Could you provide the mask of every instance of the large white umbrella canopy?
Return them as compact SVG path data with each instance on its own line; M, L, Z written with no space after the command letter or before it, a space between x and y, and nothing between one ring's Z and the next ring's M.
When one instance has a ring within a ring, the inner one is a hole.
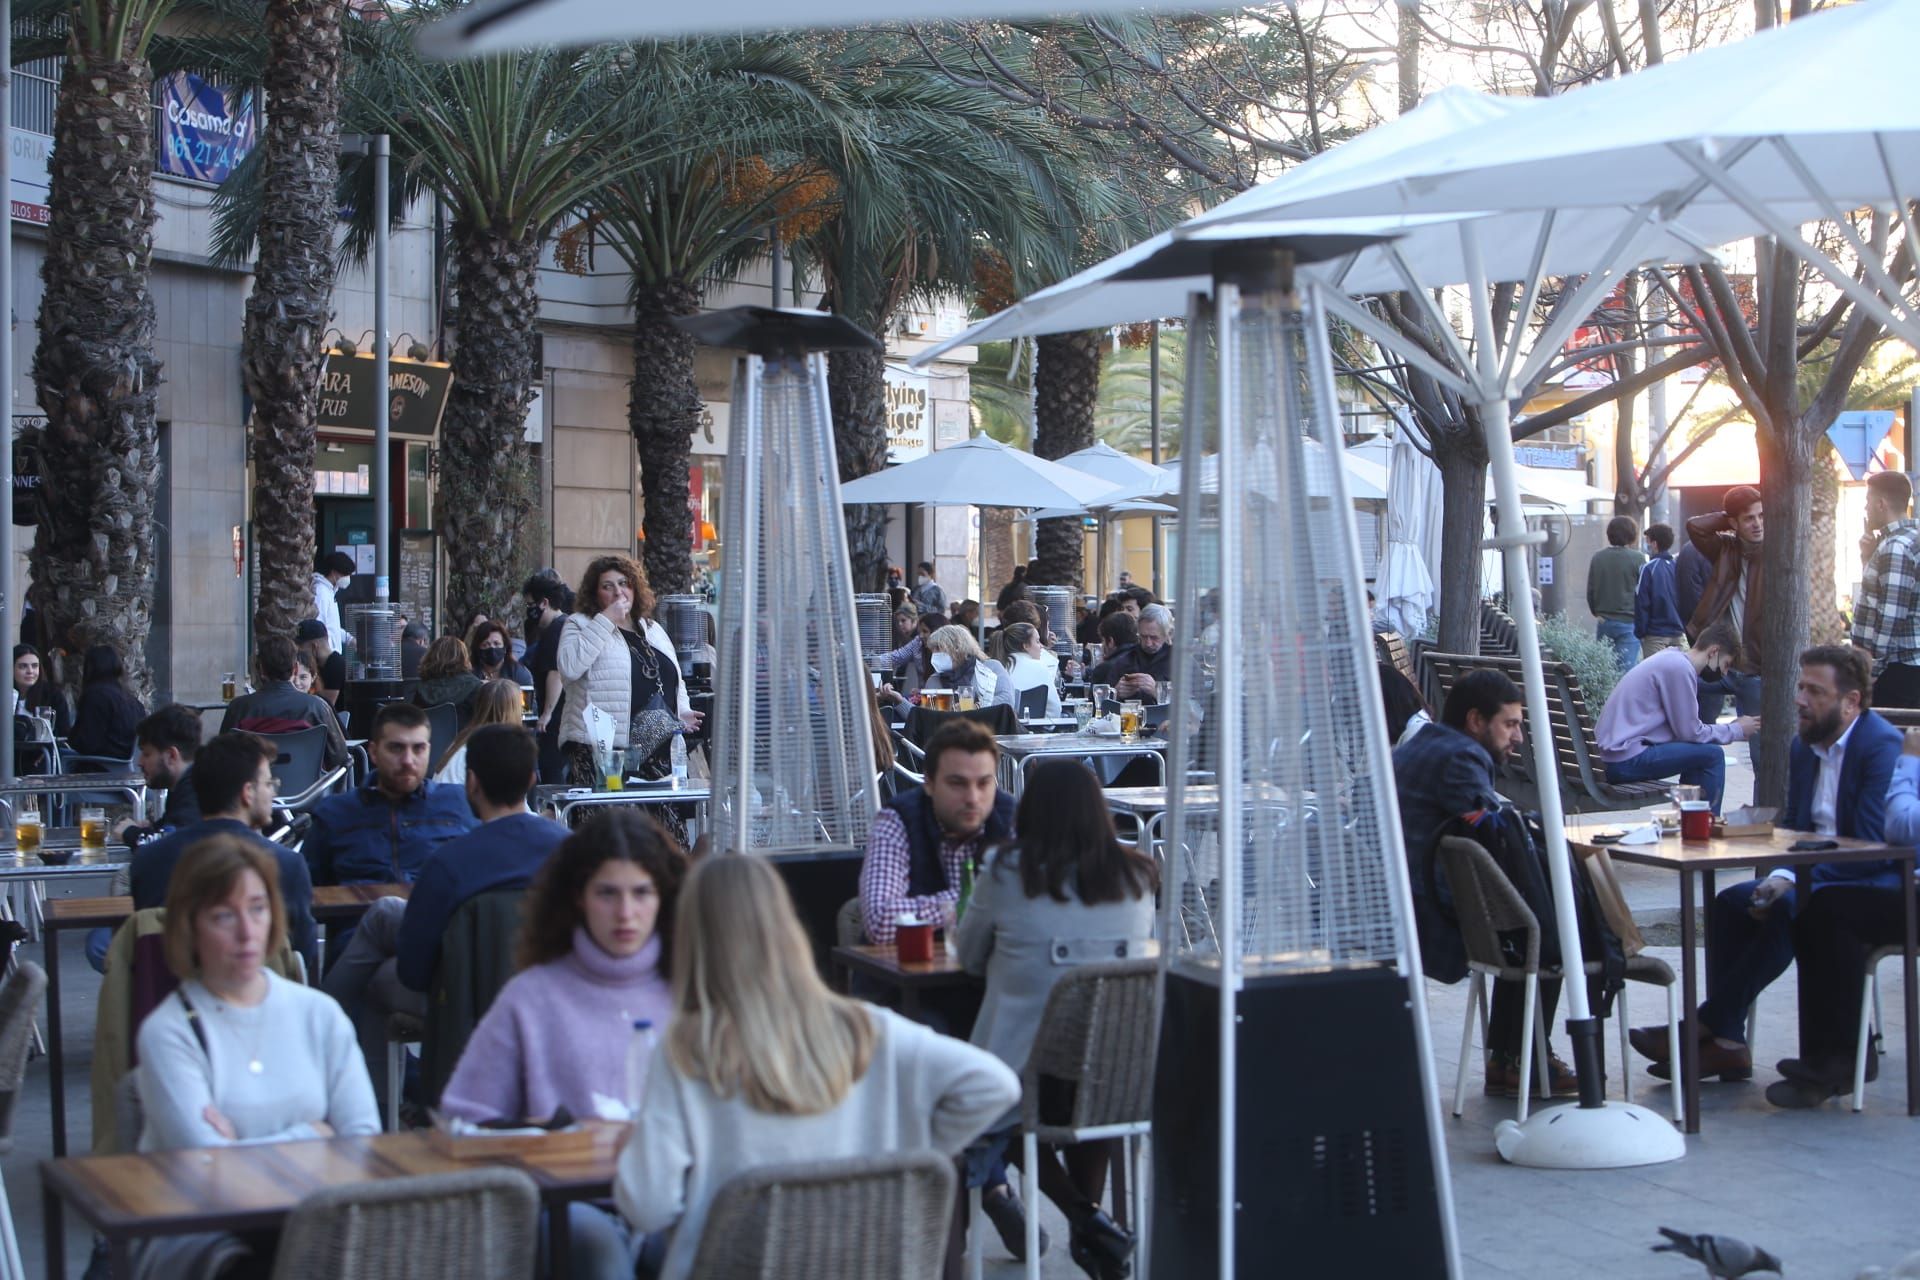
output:
M1356 501L1384 501L1389 499L1389 474L1387 469L1368 459L1346 452L1343 456L1347 473L1346 488L1349 499ZM1315 496L1331 496L1331 488L1324 468L1325 448L1317 441L1309 439L1302 441L1305 456L1315 473L1309 481ZM1200 485L1202 494L1210 495L1219 493L1219 465L1217 456L1209 454L1200 460ZM1179 458L1164 465L1177 491L1182 463ZM1243 482L1259 487L1258 480L1249 481L1243 476ZM1279 492L1276 484L1267 486L1273 492Z
M1163 467L1123 453L1101 441L1091 446L1065 455L1055 460L1060 464L1115 485L1114 493L1094 508L1109 511L1120 510L1132 501L1177 492L1177 478Z
M843 484L840 489L842 504L880 504L913 503L925 505L1033 508L1065 508L1079 512L1117 491L1113 483L1009 447L987 437L974 437L904 464Z

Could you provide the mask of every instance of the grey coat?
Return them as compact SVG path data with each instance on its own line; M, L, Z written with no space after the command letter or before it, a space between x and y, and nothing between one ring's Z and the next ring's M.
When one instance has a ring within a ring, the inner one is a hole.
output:
M958 957L969 972L986 975L985 996L971 1036L972 1043L990 1051L1018 1072L1024 1067L1052 986L1074 965L1141 955L1141 944L1153 938L1155 907L1151 892L1129 901L1085 905L1068 886L1070 900L1062 903L1045 894L1027 898L1020 881L1017 850L997 850L989 854L976 880L971 900L956 933Z

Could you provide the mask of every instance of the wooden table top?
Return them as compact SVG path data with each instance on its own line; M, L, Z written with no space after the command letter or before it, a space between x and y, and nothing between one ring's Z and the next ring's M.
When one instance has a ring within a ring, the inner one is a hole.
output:
M568 1141L566 1150L549 1154L545 1138L531 1138L511 1156L458 1159L438 1151L426 1131L294 1142L57 1159L42 1162L43 1184L97 1229L110 1236L153 1236L210 1229L243 1230L274 1226L303 1199L322 1188L390 1178L455 1172L487 1165L519 1168L531 1176L547 1197L560 1200L608 1193L628 1126L595 1121L591 1148Z
M1715 838L1704 841L1684 841L1676 834L1663 837L1657 844L1628 845L1620 843L1596 844L1589 837L1598 832L1621 829L1618 823L1595 821L1567 825L1566 834L1570 845L1587 852L1602 848L1616 861L1679 870L1715 870L1725 867L1751 867L1757 864L1796 865L1805 863L1882 861L1913 855L1910 848L1877 842L1777 829L1766 835ZM1792 852L1789 847L1799 841L1833 839L1838 847L1830 850Z
M837 946L833 952L834 958L846 965L895 985L928 986L955 986L983 982L982 978L970 974L961 966L957 957L943 945L936 941L932 961L901 963L894 945Z
M85 898L47 899L44 918L47 925L55 929L117 924L130 916L134 910L131 896L121 895ZM409 897L410 884L353 884L349 885L317 886L314 890L312 907L316 918L360 915L373 901L386 896Z

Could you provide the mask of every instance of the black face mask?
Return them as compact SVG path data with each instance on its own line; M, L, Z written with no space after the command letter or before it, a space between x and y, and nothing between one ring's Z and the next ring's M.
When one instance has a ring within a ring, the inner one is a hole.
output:
M493 667L502 665L506 651L503 647L488 646L482 648L477 651L481 665Z
M540 629L543 613L542 609L538 604L528 607L525 617L525 631L530 636L537 635Z

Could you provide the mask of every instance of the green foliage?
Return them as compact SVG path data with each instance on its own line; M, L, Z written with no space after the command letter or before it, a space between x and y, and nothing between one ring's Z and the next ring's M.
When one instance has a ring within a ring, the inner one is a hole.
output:
M1539 634L1543 648L1571 666L1579 678L1589 708L1597 715L1623 674L1611 644L1596 637L1591 631L1571 623L1563 612L1539 620Z

